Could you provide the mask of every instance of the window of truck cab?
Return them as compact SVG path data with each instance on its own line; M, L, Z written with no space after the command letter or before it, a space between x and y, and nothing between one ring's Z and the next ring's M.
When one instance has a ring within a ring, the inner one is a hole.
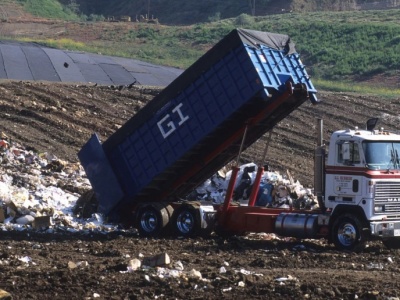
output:
M361 163L360 154L359 144L353 141L349 141L341 140L336 143L337 155L337 164L341 165L352 166Z
M365 155L366 163L366 167L373 170L386 169L400 169L400 156L399 158L400 150L400 141L363 141L362 145Z

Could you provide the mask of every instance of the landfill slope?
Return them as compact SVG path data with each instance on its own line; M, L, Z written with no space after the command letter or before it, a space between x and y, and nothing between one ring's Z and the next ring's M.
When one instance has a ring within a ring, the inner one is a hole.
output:
M400 269L400 250L388 249L378 241L370 242L362 253L339 252L323 240L281 239L273 235L258 234L241 237L224 238L213 235L208 238L186 239L175 238L141 239L134 230L107 230L106 225L101 232L91 231L89 226L71 228L66 225L64 230L9 230L0 232L0 296L5 291L17 299L271 299L399 299L400 282L396 279ZM3 81L0 85L0 130L15 144L23 145L31 152L37 152L41 157L47 152L72 163L77 162L77 152L93 132L98 132L103 141L159 92L158 88L111 86L73 85L35 82ZM312 186L313 164L313 150L316 139L316 118L324 119L324 138L328 141L329 133L337 129L363 127L369 117L379 117L382 121L379 126L395 131L399 126L398 112L400 99L387 99L355 94L318 92L321 104L306 103L279 124L273 132L266 159L270 169L284 174L288 171L294 179L307 186ZM241 163L260 161L268 137L268 133L242 154ZM16 185L24 181L26 168L22 165L17 168L7 168L3 162L0 166L1 173ZM39 172L41 182L60 182L64 175L55 171ZM142 266L155 260L154 255L169 256L170 263L158 263L150 267ZM137 260L143 264L137 269L133 268ZM74 177L68 177L68 185L73 184Z
M10 138L39 152L49 152L63 159L77 163L77 153L93 132L97 132L101 140L105 140L162 90L158 87L117 86L73 85L54 83L11 81L0 81L0 130L6 133ZM316 118L324 119L324 139L329 142L330 133L335 130L358 127L364 128L366 120L373 117L381 118L378 126L390 130L398 130L400 121L396 114L399 110L400 99L389 99L357 94L320 92L316 95L322 102L316 105L306 102L274 128L269 145L265 162L273 170L284 174L288 171L296 179L306 186L313 186L313 150L316 143ZM262 157L269 134L267 134L241 155L241 164L251 162L264 164Z

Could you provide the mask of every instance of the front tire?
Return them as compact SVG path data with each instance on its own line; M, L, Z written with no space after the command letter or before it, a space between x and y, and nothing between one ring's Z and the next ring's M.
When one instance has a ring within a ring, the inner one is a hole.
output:
M358 216L351 214L343 214L336 219L333 224L332 229L332 240L334 244L338 249L352 251L359 251L363 249L365 245L366 239L366 235L364 231L364 227Z

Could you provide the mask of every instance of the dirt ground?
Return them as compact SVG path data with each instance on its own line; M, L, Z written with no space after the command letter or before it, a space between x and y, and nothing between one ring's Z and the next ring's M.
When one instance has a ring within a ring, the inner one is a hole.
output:
M16 299L266 299L400 299L400 283L398 279L400 268L400 250L388 249L378 241L371 242L362 253L349 253L338 251L324 241L279 239L266 235L252 235L244 237L223 238L213 235L208 238L184 239L151 239L139 238L134 230L113 233L71 232L44 233L31 231L0 232L0 287ZM103 86L5 81L0 83L0 129L15 141L39 152L51 152L60 158L73 162L77 161L76 153L93 132L98 132L104 140L160 91L156 88L144 87L127 88ZM313 186L313 149L315 142L316 118L324 118L324 136L327 140L332 131L356 126L363 127L369 117L379 117L383 128L395 130L400 126L398 115L400 99L382 99L365 95L319 92L320 104L306 103L284 120L274 129L267 159L271 169L285 174L287 170L305 186ZM130 260L167 253L172 263L158 268L142 269L130 272L126 269ZM265 136L243 154L242 162L258 162L265 146Z

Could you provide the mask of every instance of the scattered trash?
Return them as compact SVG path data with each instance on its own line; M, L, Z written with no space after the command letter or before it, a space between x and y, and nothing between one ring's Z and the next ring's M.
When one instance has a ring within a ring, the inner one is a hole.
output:
M11 230L23 231L32 229L46 232L63 231L100 231L105 232L121 230L116 224L105 224L101 214L92 214L83 219L78 215L74 214L74 207L82 195L91 190L91 186L85 175L83 168L77 163L68 163L49 153L37 153L32 150L28 150L14 142L10 143L7 136L3 131L0 135L1 146L0 162L0 230L6 231ZM8 147L4 146L6 141Z
M130 260L127 267L129 273L130 272L135 271L141 267L141 262L140 260L135 258L135 259Z
M81 261L77 263L76 262L77 267L85 267L89 266L89 263L86 261Z
M296 281L298 280L294 277L290 275L287 275L287 277L284 277L276 278L275 281L280 282L292 281Z
M263 175L261 180L260 187L256 200L256 206L263 206L285 208L293 207L297 209L318 209L318 204L314 196L311 189L304 188L299 182L295 182L289 173L285 177L276 172L266 171ZM223 203L231 175L231 171L226 172L225 168L223 168L207 180L187 197L188 200L207 200L217 204ZM253 163L249 163L241 166L238 175L234 190L233 200L238 202L242 205L247 205L253 184L256 176L257 166Z
M250 275L254 273L254 272L243 269L238 270L240 271L236 271L236 272L246 275Z
M18 260L28 264L28 263L32 262L32 259L30 257L26 256L22 257L19 257Z
M157 276L160 278L172 277L176 278L180 277L184 275L181 271L172 269L173 270L165 268L157 267Z
M68 262L68 267L69 269L73 269L77 268L77 264L71 261Z
M0 289L0 299L8 300L12 300L12 295L8 292L4 290Z
M202 274L198 271L194 269L193 269L189 272L188 276L189 274L189 277L200 279L202 279Z
M173 263L173 265L176 270L183 271L184 269L184 267L181 261L177 261Z
M368 269L373 269L382 270L384 269L384 265L381 263L370 263L365 267Z
M143 262L143 266L144 265L151 267L169 265L171 262L169 255L167 253L163 253L155 256L149 257L144 258Z
M36 219L32 216L30 215L26 215L16 219L16 223L21 225L25 225L33 223L33 221Z

